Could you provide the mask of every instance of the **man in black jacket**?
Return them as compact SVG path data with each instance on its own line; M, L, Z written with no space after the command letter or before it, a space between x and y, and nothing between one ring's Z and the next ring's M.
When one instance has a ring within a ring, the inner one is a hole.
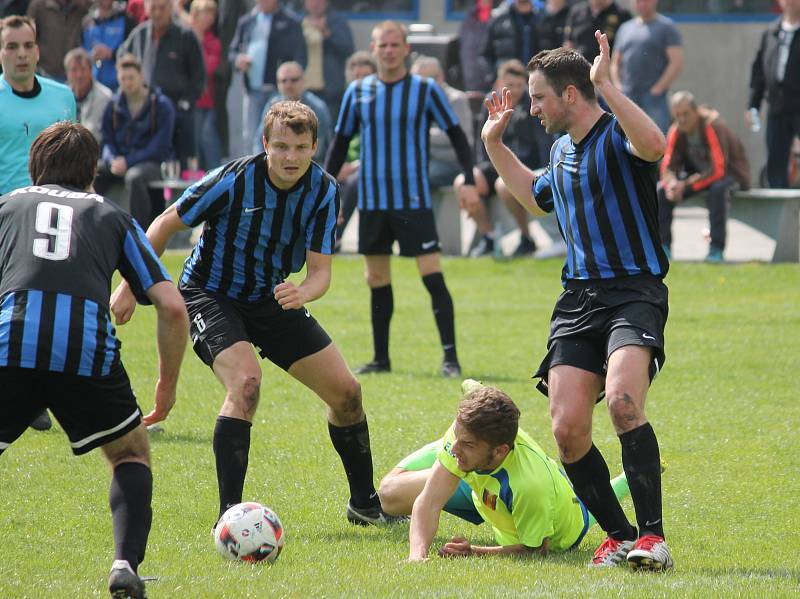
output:
M276 91L276 74L278 66L285 62L295 61L305 68L307 64L307 50L301 22L280 5L280 0L259 0L250 13L240 18L228 50L228 58L236 70L244 73L244 83L247 94L244 105L244 114L243 137L248 148L256 130L260 125L261 115L267 102Z
M766 125L767 155L767 179L771 188L788 188L788 165L793 138L800 134L800 37L796 33L800 27L800 0L780 0L784 15L769 26L763 34L751 71L749 107L758 111L765 96L768 106ZM749 110L745 115L746 122L752 126L752 114Z
M524 66L541 48L537 26L538 15L534 11L533 1L529 0L515 0L509 4L504 3L499 7L493 10L491 18L487 26L488 30L484 45L480 54L489 77L485 83L487 89L492 87L494 75L502 62L512 59L518 59Z
M170 0L146 0L146 10L151 18L136 27L123 44L120 55L131 53L140 61L146 84L152 88L157 86L175 104L176 116L173 143L177 159L181 161L182 168L186 168L189 158L197 155L194 131L194 105L206 87L206 79L203 55L198 41L193 31L180 25L172 19L172 5Z

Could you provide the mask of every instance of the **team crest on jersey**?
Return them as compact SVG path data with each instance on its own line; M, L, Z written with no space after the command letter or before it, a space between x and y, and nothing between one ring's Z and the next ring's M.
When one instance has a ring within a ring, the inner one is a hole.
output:
M483 504L493 511L496 511L497 495L491 494L488 490L484 489L482 499Z

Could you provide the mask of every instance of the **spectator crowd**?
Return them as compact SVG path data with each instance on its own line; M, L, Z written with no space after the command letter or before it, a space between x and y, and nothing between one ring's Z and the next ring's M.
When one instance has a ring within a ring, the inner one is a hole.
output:
M3 89L11 89L2 106L17 109L16 115L37 115L38 129L25 129L25 139L2 134L3 194L24 180L26 152L34 135L55 118L69 117L72 108L32 97L57 95L63 104L63 84L71 88L76 119L88 127L103 148L96 187L124 205L146 227L161 207L149 188L151 182L168 174L161 163L175 163L179 174L214 170L230 157L231 133L239 135L248 151L263 152L261 123L270 106L284 99L297 100L312 108L319 120L319 141L314 159L323 164L332 141L347 83L364 75L357 69L375 62L368 52L356 47L348 19L322 0L201 0L0 0L3 29ZM446 133L431 127L430 187L454 189L477 231L470 255L496 254L490 198L496 196L521 234L515 257L538 251L529 229L528 215L504 188L475 138L481 98L490 91L510 87L517 110L506 141L531 170L547 166L553 138L529 112L526 64L538 51L564 46L575 49L591 62L597 56L595 29L607 34L612 48L612 79L616 85L648 114L673 142L670 158L690 161L661 167L662 236L669 250L669 223L674 205L691 193L704 192L713 211L710 259L719 256L723 250L726 194L749 183L728 164L729 154L706 135L723 131L724 149L742 146L713 109L699 104L688 91L670 99L670 88L682 71L684 59L680 32L672 21L658 12L658 0L584 0L476 0L464 16L459 33L459 66L456 77L433 57L417 56L409 72L437 81L458 118L473 152L478 199L465 204L460 190L465 181ZM794 34L800 25L800 0L779 0L783 15L765 30L753 64L747 120L753 127L765 100L768 154L766 177L771 187L788 187L787 169L793 141L800 130L800 43ZM356 204L358 135L351 140L350 154L339 174L344 207L339 220L339 237ZM242 127L232 124L225 100L234 75L243 80ZM20 73L11 54L29 52L32 62L30 72ZM26 49L8 40L30 29L34 46ZM542 225L561 248L560 235L554 222L543 219ZM692 127L676 117L689 109Z

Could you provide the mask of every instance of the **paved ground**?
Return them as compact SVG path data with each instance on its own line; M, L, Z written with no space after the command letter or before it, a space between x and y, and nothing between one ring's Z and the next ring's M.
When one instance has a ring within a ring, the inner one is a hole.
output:
M673 225L673 260L682 261L703 261L708 251L708 242L706 238L708 225L707 210L697 207L679 207L675 210ZM729 220L727 247L724 256L727 262L760 261L770 262L776 243L761 233L738 221ZM357 247L357 227L358 216L357 211L345 232L343 243L343 252L355 252ZM535 220L531 225L531 232L538 246L543 249L548 247L551 243L550 237ZM511 232L503 237L503 250L506 255L510 254L519 242L519 233ZM466 245L474 234L474 226L467 222L462 212L462 234Z

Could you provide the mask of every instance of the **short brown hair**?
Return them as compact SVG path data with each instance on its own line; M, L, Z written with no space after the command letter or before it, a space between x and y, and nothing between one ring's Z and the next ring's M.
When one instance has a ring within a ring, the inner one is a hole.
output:
M0 43L2 43L2 32L7 28L14 29L18 29L26 26L30 27L34 34L34 40L38 37L35 21L31 17L16 15L12 15L0 20Z
M586 100L596 100L595 89L590 77L591 65L581 54L571 49L557 48L555 49L541 51L530 60L527 67L529 74L540 70L557 95L561 95L565 88L569 85L574 85Z
M499 79L507 75L509 75L525 79L527 80L528 74L522 62L517 59L511 59L500 63L497 69L497 78Z
M142 66L140 61L137 56L131 53L125 53L118 58L116 62L116 69L129 68L133 68L142 73Z
M82 125L68 121L60 121L46 128L36 137L31 146L29 156L29 171L34 185L53 184L85 190L93 183L100 152L99 145L90 131Z
M346 61L346 70L350 70L355 66L367 66L371 67L373 73L377 72L377 64L373 56L368 51L361 50L353 53Z
M513 448L515 439L517 435L520 412L510 397L498 388L483 386L466 395L459 405L455 422L479 439L487 442L494 448L504 443Z
M265 116L263 126L263 134L267 141L269 141L270 133L276 125L280 125L290 128L295 134L300 135L307 132L311 132L313 144L317 142L318 126L318 120L316 115L312 109L298 101L287 100L274 103Z
M74 61L84 65L92 66L92 61L87 51L82 47L76 47L67 52L63 62L65 70L68 69L70 64Z

